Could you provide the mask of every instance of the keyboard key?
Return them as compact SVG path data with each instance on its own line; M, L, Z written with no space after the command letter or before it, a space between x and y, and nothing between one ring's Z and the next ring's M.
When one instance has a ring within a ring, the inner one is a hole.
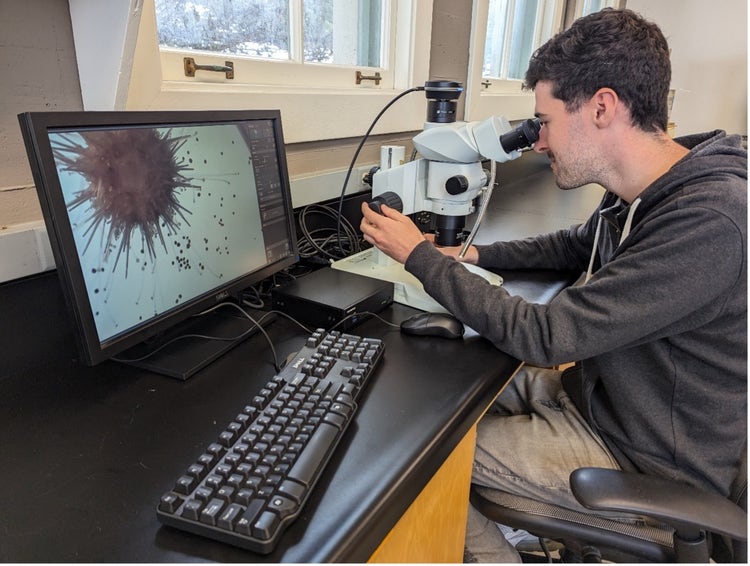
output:
M269 511L277 514L281 520L295 513L299 506L297 502L291 499L281 496L274 496L269 500L268 507Z
M198 499L204 502L208 502L213 496L215 490L206 486L200 486L194 491L193 496Z
M218 527L228 530L233 530L234 526L244 509L241 505L235 504L230 504L221 516L218 522Z
M199 463L194 463L189 467L187 471L187 475L189 475L199 480L206 474L207 470L205 466Z
M197 521L204 504L203 502L195 499L191 499L186 502L183 508L181 513L183 517Z
M282 483L279 487L279 493L283 494L298 502L301 502L307 490L306 490L305 486L294 481L287 480Z
M180 505L183 503L184 499L172 492L163 495L160 501L159 509L163 511L168 513L172 513L176 512Z
M246 488L242 488L237 492L236 501L244 505L248 505L255 495L255 490L250 489Z
M207 524L213 525L217 524L218 517L224 507L225 503L221 498L213 498L200 513L200 521Z
M187 475L182 475L176 482L174 487L174 491L181 494L189 495L195 487L199 481L195 477Z
M217 498L221 499L227 502L231 502L235 492L235 488L229 485L223 485L216 493Z
M344 426L346 422L346 418L339 414L331 412L325 415L324 422L332 425L342 430L343 430Z
M263 540L267 540L271 539L277 528L280 522L280 519L278 515L271 512L267 511L262 513L257 522L253 525L252 532L253 536Z
M310 486L327 454L337 437L339 430L335 427L326 423L322 423L310 439L310 441L300 455L298 460L290 471L289 477L298 481L305 485Z
M210 488L215 489L220 488L223 483L223 477L219 475L215 474L210 474L205 480L205 485Z
M252 527L260 513L265 506L265 500L253 499L249 504L237 521L235 527L236 530L250 536L253 536Z

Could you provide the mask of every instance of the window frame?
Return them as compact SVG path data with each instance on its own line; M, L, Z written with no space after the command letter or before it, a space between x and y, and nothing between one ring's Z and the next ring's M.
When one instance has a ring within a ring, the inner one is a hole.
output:
M517 120L527 118L533 115L534 107L534 94L522 90L522 80L510 79L498 79L486 80L483 76L484 57L489 9L489 0L475 0L472 15L472 27L468 79L466 87L466 107L465 114L467 120L482 120L499 113L511 120ZM562 29L566 0L541 0L546 7L551 5L553 14L552 21L545 25L553 35ZM537 28L535 36L541 32ZM506 46L510 39L506 37Z
M379 86L369 81L354 85L356 69L364 74L378 70L370 67L351 67L352 85L348 87L311 84L268 85L262 80L254 83L238 84L218 73L204 73L196 80L165 80L162 54L158 44L154 0L122 0L103 2L96 0L69 0L83 98L84 110L213 109L259 109L278 108L282 113L285 141L289 143L361 136L381 109L397 95L409 88L421 85L429 78L429 62L431 38L432 0L395 0L392 5L397 23L388 38L387 57L393 70L392 84ZM384 114L372 132L378 134L420 130L424 125L426 102L425 97L415 93L400 100ZM325 65L306 64L317 69ZM232 59L219 54L221 61ZM102 26L102 20L112 25Z
M393 90L395 86L395 68L400 62L390 41L399 22L397 2L393 0L382 0L382 22L381 58L385 66L350 65L309 62L304 62L301 0L286 0L289 4L290 32L289 59L270 59L206 51L188 50L170 47L159 47L159 55L162 72L162 79L165 84L182 83L199 85L203 83L237 85L256 88L259 84L272 88L302 88L316 90L321 88L341 90L366 88L355 85L356 70L368 76L378 73L381 77L380 88ZM231 60L234 66L234 78L228 81L222 73L201 71L191 78L185 77L183 61L184 56L190 56L202 64L223 66L226 60ZM334 4L346 4L347 0L335 0ZM261 84L252 77L264 77Z
M466 120L482 120L494 115L500 114L511 120L521 120L532 116L534 112L534 97L533 92L522 90L523 81L515 79L496 79L486 80L483 76L484 54L489 8L489 0L475 0L473 6L469 66L466 90L466 103L465 112ZM551 8L545 12L545 22L537 22L536 34L542 32L541 28L551 36L569 27L573 20L580 16L587 0L538 0ZM623 5L623 0L605 0L605 5L619 7ZM536 35L536 41L542 44L547 38Z

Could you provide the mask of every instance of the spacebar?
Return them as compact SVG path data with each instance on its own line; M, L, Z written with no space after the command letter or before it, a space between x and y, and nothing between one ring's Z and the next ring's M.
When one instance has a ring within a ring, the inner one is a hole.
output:
M326 423L321 423L300 455L288 475L289 478L300 482L309 487L315 478L317 472L327 455L330 448L334 443L339 432L338 428Z

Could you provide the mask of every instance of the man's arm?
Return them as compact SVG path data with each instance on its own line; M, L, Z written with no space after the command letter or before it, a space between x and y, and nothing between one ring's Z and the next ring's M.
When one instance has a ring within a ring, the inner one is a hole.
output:
M575 286L565 289L548 305L533 304L509 295L502 287L493 286L425 243L416 247L405 264L406 269L420 280L429 294L466 324L490 340L500 349L528 362L546 365L595 356L608 351L626 348L638 343L690 329L696 310L721 309L720 296L737 283L743 261L744 245L740 231L733 228L723 216L704 209L692 209L662 215L629 236L627 249L595 273L594 277L586 286ZM705 233L712 233L712 239L705 238Z
M409 255L417 245L426 240L444 255L464 263L468 263L487 268L502 268L509 269L532 268L563 269L584 269L584 246L590 245L586 236L589 224L556 233L529 239L511 242L499 242L488 245L471 245L464 257L458 257L462 246L446 247L435 246L433 234L423 234L408 217L385 205L381 206L382 214L378 214L364 202L361 207L363 216L360 226L364 239L400 263L405 263Z
M585 271L591 251L598 214L598 208L585 223L557 232L526 239L507 242L498 242L487 245L471 245L463 258L458 257L462 246L448 247L435 247L442 254L465 263L470 263L488 269L552 269ZM400 263L404 263L413 249L425 239L434 244L434 235L423 234L408 217L385 205L381 207L383 214L378 214L363 202L362 207L363 218L360 227L366 240Z

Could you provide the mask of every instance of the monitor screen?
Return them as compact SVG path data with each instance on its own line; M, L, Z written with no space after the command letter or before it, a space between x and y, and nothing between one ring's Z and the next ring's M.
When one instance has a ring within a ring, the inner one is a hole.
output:
M62 286L74 315L82 357L87 364L96 364L161 332L296 262L297 257L291 199L279 111L155 111L147 112L58 112L21 114L19 118Z

